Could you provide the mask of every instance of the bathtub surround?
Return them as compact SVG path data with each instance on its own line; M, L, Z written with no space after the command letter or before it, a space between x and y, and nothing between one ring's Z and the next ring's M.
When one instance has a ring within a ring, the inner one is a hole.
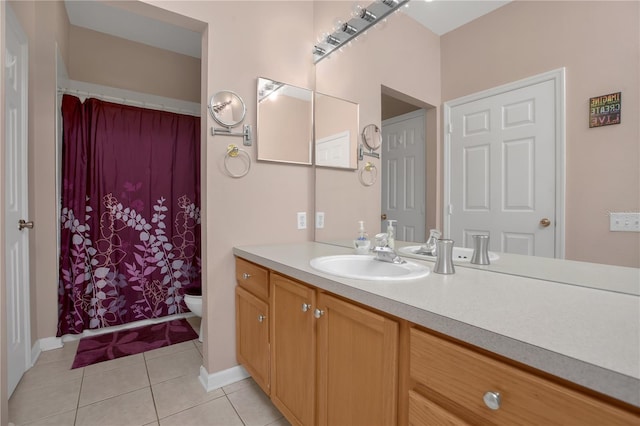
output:
M74 361L71 368L73 369L156 349L195 339L199 337L186 319L182 318L161 323L84 338L80 340Z

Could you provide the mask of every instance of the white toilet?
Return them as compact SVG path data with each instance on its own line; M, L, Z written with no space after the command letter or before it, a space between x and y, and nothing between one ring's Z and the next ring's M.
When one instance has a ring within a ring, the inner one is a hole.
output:
M199 333L199 341L203 343L203 338L202 333L203 329L202 312L202 295L201 288L193 288L185 291L184 299L185 303L190 311L196 315L201 318L200 328Z

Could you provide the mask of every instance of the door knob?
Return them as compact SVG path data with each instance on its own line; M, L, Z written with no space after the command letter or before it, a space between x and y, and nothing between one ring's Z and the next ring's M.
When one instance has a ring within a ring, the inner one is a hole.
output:
M381 217L382 220L387 220L387 216L386 214L382 214Z
M34 225L34 222L32 221L26 221L22 219L20 219L18 223L18 228L20 231L24 229L24 228L33 229Z
M540 220L540 225L543 227L548 227L551 223L551 222L548 218L544 218Z

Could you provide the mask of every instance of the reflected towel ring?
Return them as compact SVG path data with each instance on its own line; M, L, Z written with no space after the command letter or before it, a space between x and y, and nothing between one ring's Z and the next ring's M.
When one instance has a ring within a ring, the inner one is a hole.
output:
M245 150L239 149L235 144L229 144L224 159L224 166L226 171L229 176L235 178L239 178L244 176L250 171L251 165L251 159L249 154ZM242 153L246 161L245 170L240 173L234 173L229 169L228 162L229 158L238 158Z
M377 178L377 170L376 165L370 162L366 162L363 167L359 171L359 179L361 183L365 186L372 186L376 182ZM368 179L365 178L368 176Z

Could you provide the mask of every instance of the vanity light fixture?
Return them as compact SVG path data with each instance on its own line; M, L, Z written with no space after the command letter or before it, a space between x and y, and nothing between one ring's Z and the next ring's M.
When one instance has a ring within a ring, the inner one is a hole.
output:
M326 33L321 36L318 43L313 47L313 58L314 64L329 56L334 50L339 49L346 45L355 38L377 23L384 20L402 6L407 5L410 0L377 0L365 7L361 6L356 6L354 11L346 22L342 21L336 21L338 23L330 33Z
M347 34L351 36L356 34L358 30L353 26L347 23L344 23L341 28L342 31Z
M326 42L334 46L336 46L340 45L341 41L337 38L331 35L328 35L326 38Z
M313 54L316 55L322 56L326 54L327 53L326 50L319 46L315 45L313 50Z
M362 10L359 16L362 20L363 19L368 22L374 22L377 18L375 14L366 9L362 9Z

